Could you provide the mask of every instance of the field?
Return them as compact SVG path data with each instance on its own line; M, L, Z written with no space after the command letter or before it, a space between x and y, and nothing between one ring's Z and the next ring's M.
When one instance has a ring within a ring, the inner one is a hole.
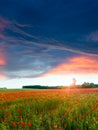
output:
M61 89L57 90L21 90L17 91L13 90L0 91L0 130L98 130L98 89Z

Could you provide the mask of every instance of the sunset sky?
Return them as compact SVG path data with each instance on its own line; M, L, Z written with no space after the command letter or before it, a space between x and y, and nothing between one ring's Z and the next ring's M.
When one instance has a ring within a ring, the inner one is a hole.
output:
M93 82L98 84L98 0L22 0L0 0L0 87L15 88L20 88L24 85L37 85L35 84L44 85L50 85L54 86L59 85L70 85L72 82L73 77L77 80L77 84L80 84L84 82Z

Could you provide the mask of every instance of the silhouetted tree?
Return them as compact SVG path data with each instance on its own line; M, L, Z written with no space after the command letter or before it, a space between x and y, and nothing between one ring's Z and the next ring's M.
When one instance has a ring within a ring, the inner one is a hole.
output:
M94 87L94 83L85 82L80 86L83 88L93 88Z

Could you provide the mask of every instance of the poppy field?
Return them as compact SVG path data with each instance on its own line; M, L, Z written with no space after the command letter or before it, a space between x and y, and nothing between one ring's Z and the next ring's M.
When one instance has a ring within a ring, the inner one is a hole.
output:
M1 90L0 93L0 130L98 130L98 91L97 87L96 89L92 88L94 89L71 89L43 90L21 90L17 91L13 90L4 90L6 91Z

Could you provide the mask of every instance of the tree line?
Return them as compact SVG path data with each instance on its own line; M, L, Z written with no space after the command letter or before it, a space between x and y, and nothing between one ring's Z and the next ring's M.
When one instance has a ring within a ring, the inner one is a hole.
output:
M50 86L52 87L48 86L34 85L23 86L22 88L25 89L60 89L69 87L72 88L97 88L98 86L98 84L91 83L87 82L84 82L84 83L80 85L68 86Z

